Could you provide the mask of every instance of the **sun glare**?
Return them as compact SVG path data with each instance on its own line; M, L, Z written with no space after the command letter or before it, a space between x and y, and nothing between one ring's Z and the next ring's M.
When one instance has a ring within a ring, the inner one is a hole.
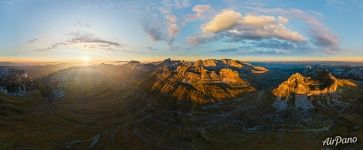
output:
M90 59L89 56L83 56L82 58L83 64L89 64Z

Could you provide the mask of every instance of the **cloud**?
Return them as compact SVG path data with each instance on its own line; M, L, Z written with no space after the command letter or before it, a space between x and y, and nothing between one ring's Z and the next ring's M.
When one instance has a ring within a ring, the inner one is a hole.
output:
M102 45L100 46L102 47L108 47L108 48L112 46L117 47L122 47L122 44L118 43L118 42L106 40L96 36L92 34L76 32L72 32L67 34L73 36L72 38L67 41L67 43L72 44L77 44L81 43L86 44L91 44L93 43Z
M141 21L142 19L141 24L145 33L154 41L165 41L171 48L172 46L175 38L178 34L180 30L180 21L173 11L175 7L182 7L182 3L184 8L184 2L182 1L162 1L162 6L153 8L147 8L143 14L147 14L144 16L142 16Z
M54 49L62 46L66 46L68 44L64 42L56 42L58 43L54 43L49 46L45 48L36 49L39 51L45 51Z
M242 46L240 47L232 48L222 49L214 51L209 52L211 53L218 54L223 54L240 55L275 55L287 54L291 53L287 50L277 50L279 49L273 50L258 50L251 48L253 47L246 46Z
M159 50L160 49L150 46L148 46L147 49L155 51L155 50Z
M155 41L159 41L164 39L163 35L160 30L160 29L155 27L149 26L145 24L141 25L143 26L143 29L151 39L151 40Z
M165 13L165 17L167 21L168 33L169 36L173 38L176 36L179 31L179 28L177 22L177 17L174 15L170 13L167 13L166 15Z
M308 33L310 34L312 42L313 43L317 46L324 49L326 51L335 51L339 49L339 38L326 27L323 23L313 16L308 13L298 9L286 9L276 8L270 9L266 8L258 9L258 11L265 13L272 13L284 15L300 20L307 24L309 29Z
M29 40L25 43L29 44L33 43L39 40L37 39L39 38L34 38Z
M176 48L173 44L175 39L178 35L182 29L188 22L202 17L204 13L210 9L210 5L196 5L192 8L193 14L185 15L180 15L178 8L179 9L183 9L183 11L186 9L190 9L191 3L189 0L173 0L175 1L162 0L159 7L156 6L151 8L145 8L143 14L147 14L141 18L142 22L141 22L143 29L148 36L154 41L162 41L166 42L169 46L169 48Z
M317 46L330 49L333 50L335 50L339 48L339 41L338 37L331 32L326 26L317 19L300 10L295 9L291 11L294 13L292 14L294 14L299 18L305 21L310 27L310 34L312 35L313 39L313 41Z
M201 14L209 10L210 8L210 6L208 5L195 5L192 10L198 14Z
M310 49L311 46L308 43L304 42L297 42L299 43L282 40L274 39L267 39L269 40L251 41L247 42L254 47L259 48L263 48L268 50L272 49L273 50L283 50L298 51L302 52Z
M222 36L218 36L214 33L204 33L199 35L193 36L191 36L187 38L187 42L188 44L193 46L201 44L210 42L215 41L222 38Z
M64 34L69 37L67 40L60 42L56 42L45 48L41 48L36 50L43 51L44 51L53 49L65 46L77 45L81 45L86 48L100 49L105 50L122 50L120 49L124 47L124 45L119 43L119 42L114 41L106 40L100 37L95 36L94 34L77 32L72 32Z
M204 25L201 28L204 33L215 33L220 32L225 30L230 29L235 26L240 18L242 17L241 14L232 10L227 10L223 11L214 17L211 21Z
M211 51L211 53L219 53L224 54L222 53L239 54L249 54L253 55L258 54L300 54L308 52L311 53L310 46L306 43L299 43L276 39L264 39L266 40L253 41L255 40L244 41L239 43L241 46L230 48Z
M161 20L160 15L156 14L155 15L151 15L151 17L145 17L143 21L141 23L143 29L146 34L150 37L152 41L159 41L166 40L166 35L164 33L162 28L165 24L160 21Z
M249 15L243 16L238 12L231 10L224 10L219 14L214 17L211 21L203 25L201 29L203 33L214 33L227 32L229 33L224 35L229 36L232 38L243 40L244 39L261 39L276 38L296 42L300 42L305 41L304 37L300 34L298 32L292 31L286 28L285 25L288 21L288 19L284 17L278 16L279 17L271 16L267 16Z
M268 8L260 7L255 8L250 8L248 11L253 12L243 16L242 14L233 10L225 10L216 15L208 22L202 25L200 33L187 38L187 42L191 45L196 45L223 39L226 42L238 43L245 41L255 41L275 48L279 43L275 43L271 46L271 41L276 40L284 41L292 45L296 45L293 47L288 47L282 42L279 49L285 48L286 50L299 49L307 53L309 48L309 52L331 53L339 51L339 38L333 33L318 19L314 15L316 14L309 12L305 12L301 10L297 9ZM286 26L290 19L300 21L308 27L304 35L290 29ZM268 40L270 41L270 43L262 42ZM259 45L253 45L257 47Z
M194 14L187 15L185 19L185 22L187 22L195 20L201 18L204 14L206 12L211 8L210 5L196 5L192 8L192 12L193 10Z

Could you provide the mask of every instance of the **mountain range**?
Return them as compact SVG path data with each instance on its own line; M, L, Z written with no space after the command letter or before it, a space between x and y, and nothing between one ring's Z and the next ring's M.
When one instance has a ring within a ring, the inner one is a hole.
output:
M321 140L331 135L363 136L363 110L362 67L314 65L291 66L251 63L229 59L210 59L194 61L187 61L166 59L162 62L145 64L137 61L131 61L123 65L102 64L78 67L59 68L41 76L33 74L32 68L0 67L0 127L1 125L0 146L34 149L165 149L235 149L239 147L263 149L296 149L295 142L307 145L306 149L322 149ZM338 148L353 149L363 145L359 144ZM261 145L255 145L257 141L265 143ZM34 137L48 137L38 139Z

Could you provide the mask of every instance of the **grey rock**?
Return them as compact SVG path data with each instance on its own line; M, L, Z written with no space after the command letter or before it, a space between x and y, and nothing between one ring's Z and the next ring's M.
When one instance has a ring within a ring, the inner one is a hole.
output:
M299 94L295 95L295 108L300 109L304 111L307 111L313 109L314 107L310 100L307 99L309 98L305 95L297 95Z

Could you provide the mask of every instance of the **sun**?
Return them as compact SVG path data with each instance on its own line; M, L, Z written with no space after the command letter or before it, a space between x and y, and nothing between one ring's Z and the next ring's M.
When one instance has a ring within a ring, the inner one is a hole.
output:
M89 56L84 56L83 55L82 60L84 64L88 64L90 60Z

